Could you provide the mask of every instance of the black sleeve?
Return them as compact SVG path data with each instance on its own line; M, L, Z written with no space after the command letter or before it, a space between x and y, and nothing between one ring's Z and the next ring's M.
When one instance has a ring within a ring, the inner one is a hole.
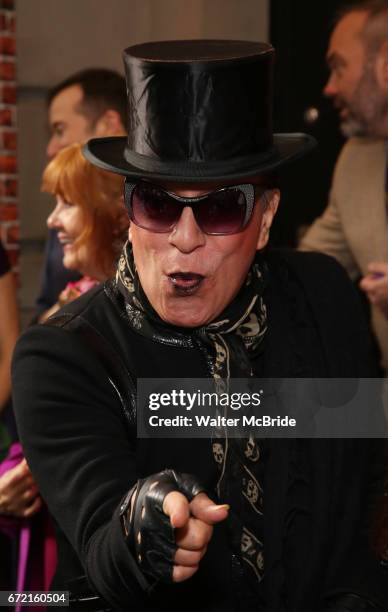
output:
M278 251L277 257L286 255L287 265L296 276L308 301L320 339L322 352L325 362L325 372L324 376L338 378L369 378L378 377L380 373L377 365L375 352L367 319L358 293L343 267L332 257L319 253L312 253L288 252Z
M136 480L133 444L130 440L120 402L107 374L98 360L74 334L64 329L45 326L34 326L18 341L13 364L14 405L21 439L31 469L49 509L75 550L85 568L89 582L111 606L121 609L135 606L142 596L133 573L134 563L124 539L119 516L120 501Z
M5 250L1 242L0 243L0 277L7 273L10 269L10 267L7 255Z

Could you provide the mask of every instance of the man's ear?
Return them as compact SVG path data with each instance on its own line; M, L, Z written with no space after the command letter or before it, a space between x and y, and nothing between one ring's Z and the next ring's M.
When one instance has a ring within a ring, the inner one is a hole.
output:
M125 131L121 121L120 115L117 111L112 109L107 109L104 113L97 121L95 125L94 132L94 136L97 137L116 136L125 135Z
M263 207L261 223L257 244L257 250L261 250L267 245L271 226L279 204L280 198L280 191L277 189L272 189L266 191L261 198L259 205Z
M379 86L383 91L388 92L388 41L385 41L381 46L377 54L376 58L375 69L377 82Z
M131 220L129 225L128 232L128 238L129 242L133 243L132 242L132 224Z

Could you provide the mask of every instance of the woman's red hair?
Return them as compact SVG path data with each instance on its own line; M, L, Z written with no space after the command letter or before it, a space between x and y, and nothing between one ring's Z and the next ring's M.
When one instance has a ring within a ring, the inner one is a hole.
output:
M66 201L80 206L83 214L84 222L84 227L81 233L75 241L77 247L84 246L88 249L94 259L96 266L108 276L110 275L126 237L126 232L129 222L123 203L123 177L97 168L84 158L80 144L73 144L59 152L47 166L44 172L42 182L42 190L49 193L60 196Z

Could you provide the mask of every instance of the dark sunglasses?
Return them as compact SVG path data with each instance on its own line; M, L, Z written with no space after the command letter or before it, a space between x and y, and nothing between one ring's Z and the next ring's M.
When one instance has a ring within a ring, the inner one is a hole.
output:
M191 207L197 224L204 233L210 235L225 235L237 233L243 230L251 218L255 202L255 192L256 186L252 184L245 184L225 187L197 197L182 197L169 192L154 184L145 181L131 182L126 179L125 184L125 202L131 220L139 227L158 233L170 233L179 220L184 206Z

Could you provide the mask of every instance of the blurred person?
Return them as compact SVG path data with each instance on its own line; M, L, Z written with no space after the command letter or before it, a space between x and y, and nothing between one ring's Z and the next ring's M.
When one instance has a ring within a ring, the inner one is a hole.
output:
M270 377L311 378L371 375L369 336L356 295L347 275L333 259L317 254L264 252L280 196L273 173L311 149L313 140L302 134L272 134L271 108L274 50L269 44L238 41L196 40L153 42L127 48L124 55L128 87L129 115L140 120L131 122L128 137L91 139L84 148L85 154L97 167L125 176L125 200L131 223L115 277L62 308L43 325L31 327L17 346L14 363L14 397L20 431L33 472L58 527L58 543L61 553L54 588L70 590L70 609L156 611L192 609L215 612L381 612L387 609L388 581L378 557L372 553L365 528L371 499L369 483L380 443L361 439L264 439L255 432L237 437L209 429L202 438L138 436L137 417L148 416L147 405L137 401L139 379L205 379L215 386L239 378ZM328 299L327 286L337 299Z
M4 410L11 396L11 379L10 366L13 349L19 334L19 315L16 294L15 279L11 271L5 250L0 241L0 412ZM26 495L31 482L26 465L15 468L9 475L0 475L0 515L10 511L20 515L30 510L29 506L34 499L33 491ZM9 436L7 431L1 437L5 444L0 449L0 461L4 458L8 452ZM12 484L17 481L20 486L11 493ZM0 428L5 432L3 421L0 421ZM34 504L32 503L32 511L34 510Z
M387 374L388 370L388 210L387 206L388 176L388 6L387 0L364 0L346 4L340 13L330 39L327 56L330 75L323 92L332 100L339 113L342 131L349 140L345 145L336 164L329 203L322 216L313 223L301 241L300 246L303 250L321 251L333 256L345 267L351 279L356 280L362 275L360 287L366 294L371 304L372 326L380 349L382 370Z
M51 135L47 147L47 156L50 160L63 148L74 143L85 143L89 138L101 136L116 136L125 134L126 108L125 80L118 72L102 68L93 68L80 71L70 76L50 90L47 97L48 117ZM63 252L55 229L50 229L47 240L41 280L41 286L36 303L38 312L43 313L55 303L60 292L68 282L78 280L80 275L76 272L65 268L62 263Z
M8 469L0 470L0 515L11 516L21 518L28 518L35 514L41 507L41 502L36 485L33 480L27 464L24 458L20 456L19 461Z
M114 273L117 257L121 249L128 224L123 203L123 179L92 166L81 153L81 146L76 144L62 150L45 168L42 188L56 196L57 202L55 208L48 218L48 226L58 230L61 243L64 247L64 264L66 268L78 271L82 276L81 280L68 286L61 294L57 303L44 315L45 319L62 304L69 302ZM56 550L53 531L37 487L30 472L19 443L14 443L9 454L0 467L0 527L8 536L21 538L21 530L29 530L28 565L25 570L26 577L25 588L47 590L56 567ZM26 557L19 548L19 569L21 560ZM33 521L27 521L34 516Z
M12 572L10 562L12 546L9 537L9 516L20 517L32 516L39 509L41 502L28 467L25 461L16 466L14 462L9 463L9 456L13 433L15 429L10 411L6 409L9 403L11 392L11 380L10 367L11 357L19 332L19 314L16 293L15 278L10 268L6 252L0 241L0 411L1 415L0 426L0 588L4 589L9 586Z
M74 144L62 150L48 165L43 173L42 190L56 196L56 206L47 219L48 227L56 231L63 251L63 264L66 269L76 271L81 274L81 279L75 282L70 282L59 295L56 303L44 313L41 320L45 320L61 306L71 301L101 282L114 275L119 254L121 250L128 225L128 221L123 202L123 178L94 167L82 154L80 144Z
M360 282L360 287L367 295L371 303L380 310L387 320L388 318L388 262L379 261L368 264L368 273Z
M2 412L10 398L11 388L10 366L13 349L19 334L19 314L16 295L15 279L10 269L6 253L3 246L0 241L0 413Z
M322 216L317 219L306 233L300 244L302 249L321 251L335 257L345 268L352 280L358 280L362 276L359 286L365 293L371 306L371 322L379 348L381 369L384 376L388 376L388 99L388 0L363 0L346 4L340 12L329 42L327 57L330 74L323 93L332 100L339 113L341 130L348 139L336 164L329 203ZM387 477L384 494L381 499L379 517L375 526L375 546L386 563L388 559L388 481ZM388 381L386 377L383 386L383 396L386 415L388 419Z
M109 69L97 68L83 70L72 75L58 84L49 91L47 97L49 127L51 134L47 147L47 156L50 160L61 150L67 146L76 142L83 143L92 137L99 137L113 135L121 135L125 133L126 115L125 79L118 73Z
M19 314L16 294L15 279L9 265L6 253L0 241L0 412L4 410L11 396L11 379L10 366L12 353L19 333ZM0 514L14 513L19 516L31 513L37 508L38 503L33 503L37 493L30 489L32 478L29 473L27 465L15 467L9 474L2 474L0 469ZM8 432L1 436L8 444L3 446L0 450L0 460L3 460L8 452L9 436ZM5 432L5 425L2 419L0 426ZM17 482L17 488L12 486Z

